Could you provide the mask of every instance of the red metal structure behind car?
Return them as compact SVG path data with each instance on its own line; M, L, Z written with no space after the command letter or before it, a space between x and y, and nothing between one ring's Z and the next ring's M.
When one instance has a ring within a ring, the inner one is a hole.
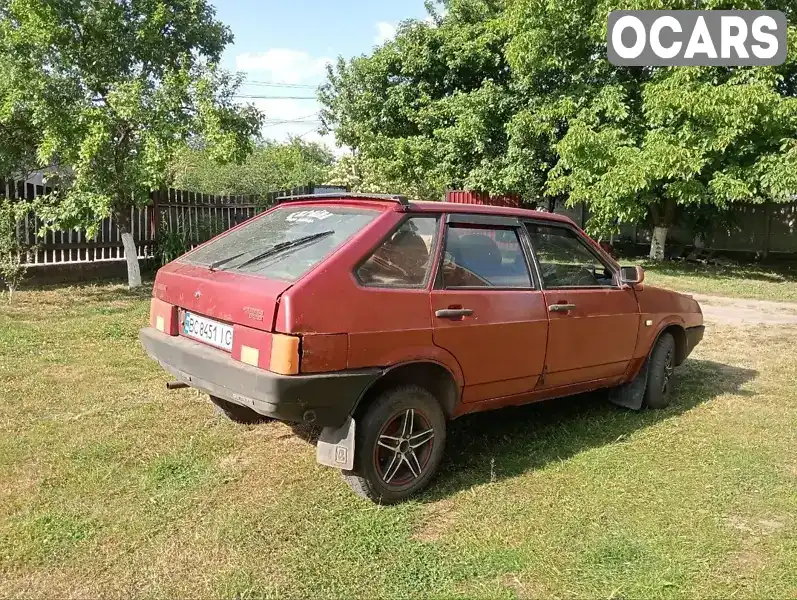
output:
M610 387L613 401L632 408L665 407L669 402L674 366L682 363L703 335L703 317L697 302L685 295L644 286L641 267L621 267L566 217L516 208L429 202L409 202L400 197L341 194L294 198L221 235L161 269L156 276L150 326L140 332L146 351L183 384L203 390L233 420L254 421L263 416L323 426L318 446L318 462L340 468L348 482L361 495L384 502L397 502L426 487L436 469L444 449L446 421L464 414Z
M471 204L482 205L501 206L517 208L521 206L521 197L516 194L492 195L482 192L467 190L447 190L445 196L445 201L460 204Z

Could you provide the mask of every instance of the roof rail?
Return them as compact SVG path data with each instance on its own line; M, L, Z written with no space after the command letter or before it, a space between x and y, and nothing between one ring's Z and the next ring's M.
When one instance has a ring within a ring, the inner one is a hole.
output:
M409 206L409 201L406 196L393 194L376 194L364 193L342 192L330 192L332 193L311 194L307 194L278 197L275 199L278 204L285 202L300 201L329 200L334 198L345 199L349 198L378 200L395 202L405 206Z

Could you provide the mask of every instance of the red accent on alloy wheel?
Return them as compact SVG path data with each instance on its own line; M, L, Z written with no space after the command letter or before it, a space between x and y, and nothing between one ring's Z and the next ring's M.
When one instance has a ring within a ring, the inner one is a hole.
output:
M429 462L435 444L434 431L429 420L421 411L410 408L401 411L392 416L381 429L377 438L373 453L374 467L383 484L392 489L402 489L411 485L423 475Z

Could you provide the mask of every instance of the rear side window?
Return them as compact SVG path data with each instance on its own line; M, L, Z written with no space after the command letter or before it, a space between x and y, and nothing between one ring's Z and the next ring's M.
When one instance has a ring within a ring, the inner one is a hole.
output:
M181 258L180 262L216 269L247 273L290 282L296 281L375 219L380 211L356 207L332 206L313 207L284 205L250 221L237 229L214 239Z
M444 258L440 273L443 288L532 288L532 284L525 255L516 229L503 229L474 227L451 225L447 231Z
M357 278L364 286L375 287L418 288L426 284L436 243L438 227L437 217L425 216L409 218L377 248L365 262L356 271Z

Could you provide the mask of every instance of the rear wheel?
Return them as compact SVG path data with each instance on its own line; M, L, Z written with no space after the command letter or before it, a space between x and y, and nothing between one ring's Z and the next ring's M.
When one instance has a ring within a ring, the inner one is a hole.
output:
M251 409L225 400L221 398L210 395L209 398L216 408L217 412L237 423L248 424L252 424L267 421L269 418L256 412Z
M648 407L656 409L666 408L670 403L675 380L674 372L676 348L674 337L669 333L664 333L658 339L650 358L648 376L648 382L645 394L645 402Z
M358 421L355 448L355 467L353 471L342 471L344 479L357 494L373 501L388 504L400 502L421 491L428 485L437 470L443 455L446 431L445 416L435 397L425 389L412 385L406 385L386 391L373 402Z

